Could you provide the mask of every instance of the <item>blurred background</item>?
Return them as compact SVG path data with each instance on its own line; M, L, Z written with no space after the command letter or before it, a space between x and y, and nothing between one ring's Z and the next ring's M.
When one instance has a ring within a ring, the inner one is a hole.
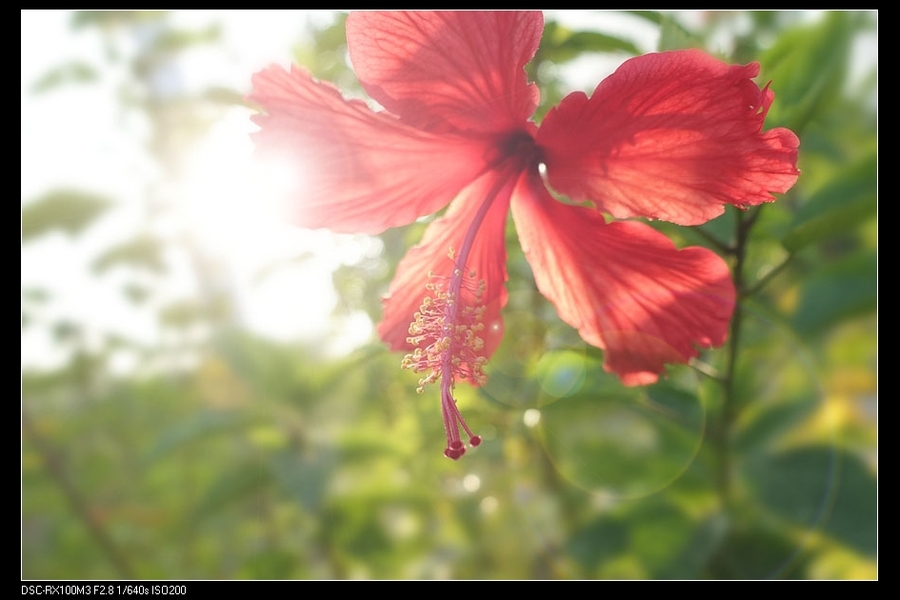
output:
M680 245L704 245L726 253L743 233L741 335L735 347L710 351L651 387L625 388L602 370L602 352L585 345L538 293L510 225L507 337L487 368L489 383L480 390L459 386L459 405L485 442L458 462L446 460L437 394L416 395L416 379L373 335L384 293L399 259L421 237L425 221L370 238L296 229L281 222L273 206L291 168L252 159L250 75L271 63L299 63L352 96L363 95L347 60L342 13L257 11L96 12L22 11L22 577L27 579L552 578L772 578L865 579L877 577L877 12L548 12L542 45L528 70L543 92L537 119L571 90L590 91L630 55L697 46L735 64L758 61L777 96L765 127L788 126L801 137L800 180L787 196L748 215L731 211L698 229L656 224Z

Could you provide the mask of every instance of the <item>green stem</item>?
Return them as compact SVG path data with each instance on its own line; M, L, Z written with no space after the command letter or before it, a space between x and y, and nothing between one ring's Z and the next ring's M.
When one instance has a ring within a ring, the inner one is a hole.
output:
M743 317L742 299L745 291L744 270L749 234L758 217L761 209L757 208L748 213L738 212L735 225L735 231L733 279L737 294L737 300L732 318L727 353L727 362L723 382L723 404L717 425L714 430L714 443L718 460L716 474L716 483L721 504L726 511L730 509L733 497L732 477L733 461L731 443L732 429L738 413L735 378Z

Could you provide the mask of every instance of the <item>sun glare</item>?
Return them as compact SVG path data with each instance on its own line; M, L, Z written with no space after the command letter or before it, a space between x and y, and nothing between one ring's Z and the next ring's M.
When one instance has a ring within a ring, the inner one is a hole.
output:
M303 189L304 165L255 156L250 135L254 128L245 109L235 109L212 128L190 157L187 170L188 178L183 217L188 231L205 248L228 263L243 322L254 330L283 341L326 338L328 348L335 353L345 352L366 339L371 332L371 324L366 317L363 323L358 314L351 317L352 327L343 327L329 319L338 299L332 283L332 271L341 264L360 260L366 246L353 243L352 236L339 236L324 230L309 231L292 226L285 219L282 208L289 190ZM353 342L339 330L353 331Z

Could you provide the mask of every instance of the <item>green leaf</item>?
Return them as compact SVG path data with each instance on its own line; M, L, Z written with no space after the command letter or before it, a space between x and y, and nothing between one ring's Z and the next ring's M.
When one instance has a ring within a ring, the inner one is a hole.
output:
M864 159L843 169L835 175L832 182L813 195L809 200L798 212L792 227L781 241L789 252L795 252L809 245L822 242L847 233L868 219L875 217L877 210L877 158L875 154L871 154Z
M565 41L568 47L576 49L579 53L586 52L624 52L632 55L636 55L640 54L640 50L633 42L614 36L602 33L589 31L579 31L574 33Z
M619 497L638 498L657 492L679 478L694 460L702 438L705 425L705 415L698 399L691 394L660 384L649 389L624 388L617 395L613 390L595 395L590 392L590 384L577 394L556 401L540 409L539 431L548 456L562 475L582 488Z
M658 11L636 10L628 10L624 12L646 20L654 24L659 25L667 19L667 17Z
M855 455L839 448L817 447L803 447L775 454L758 455L747 462L745 473L754 493L767 509L793 523L809 529L818 529L861 552L875 556L877 540L877 490L875 478Z
M295 564L299 561L293 553L286 550L274 549L269 549L250 555L239 571L238 577L259 580L283 580L290 577Z
M821 406L820 399L816 394L811 393L801 398L782 399L775 401L767 400L753 403L743 414L738 424L735 441L735 446L743 451L751 451L760 448L764 448L773 443L782 435L812 415L815 410Z
M760 62L763 66L763 80L772 80L778 98L769 111L769 123L787 126L799 134L805 126L826 104L839 96L846 72L852 38L854 16L850 13L836 11L827 13L820 21L810 26L797 27L782 34L771 48L760 57Z
M164 429L160 433L155 444L146 457L144 463L151 464L178 448L203 438L223 432L232 430L241 424L242 416L235 412L203 410Z
M705 568L722 546L728 527L728 517L720 513L715 513L698 523L694 523L690 536L680 548L679 552L656 573L657 578L672 579L698 579L702 577Z
M609 561L626 549L628 544L628 529L625 523L607 516L602 516L576 532L568 541L566 545L567 553L580 563L585 570L592 573L605 562Z
M109 249L93 262L92 269L95 273L102 273L117 265L123 265L145 269L156 274L162 274L167 270L162 256L163 250L163 244L154 237L145 235Z
M72 189L56 189L23 206L21 218L22 240L26 241L57 229L72 235L79 233L113 204L109 199L100 195Z
M238 502L248 497L257 495L263 487L267 486L272 480L272 474L267 465L259 462L250 462L242 465L232 466L214 481L199 504L189 513L190 519L206 518L214 515L231 504Z
M532 65L548 64L559 65L580 57L587 53L610 53L615 52L636 55L641 52L633 42L616 36L594 31L573 31L555 21L548 21L545 25L544 33L540 47Z
M32 92L37 94L44 93L60 86L67 84L75 84L92 82L98 79L97 71L90 65L81 61L72 61L49 70L32 86Z
M311 513L315 513L320 510L325 492L327 491L329 478L338 464L335 453L327 450L320 450L316 452L299 453L285 450L278 453L272 459L271 466L274 477L279 486Z
M217 41L221 35L221 27L216 23L209 25L202 29L196 30L165 29L154 41L157 51L172 53L179 52L194 45L205 44Z
M22 293L23 302L28 302L38 304L46 303L52 296L51 292L41 287L31 287L27 288L23 288Z
M212 102L227 106L242 106L250 108L255 106L245 99L245 95L237 90L220 86L213 86L208 88L202 93L202 97Z
M72 27L76 30L87 27L94 26L104 29L112 29L130 25L137 25L162 20L168 14L164 11L136 10L134 11L76 11L72 17Z
M703 48L705 44L703 39L699 36L689 31L671 16L667 15L663 15L660 24L660 37L658 45L658 52L690 48Z
M791 319L793 327L801 335L813 335L824 331L847 319L868 314L877 308L877 253L873 250L859 252L837 263L829 264L811 275L802 286L800 299Z
M710 576L715 579L784 579L801 575L806 561L806 556L783 527L773 527L766 521L756 517L750 522L742 520L733 526L721 548L713 557L710 567Z

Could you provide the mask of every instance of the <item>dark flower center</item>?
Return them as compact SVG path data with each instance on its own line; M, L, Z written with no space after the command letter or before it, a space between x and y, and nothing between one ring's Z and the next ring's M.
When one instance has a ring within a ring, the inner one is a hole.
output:
M522 169L537 172L540 164L544 162L544 151L536 143L533 137L529 132L522 130L516 130L503 135L498 142L497 146L500 154L500 162L510 159L518 161Z

